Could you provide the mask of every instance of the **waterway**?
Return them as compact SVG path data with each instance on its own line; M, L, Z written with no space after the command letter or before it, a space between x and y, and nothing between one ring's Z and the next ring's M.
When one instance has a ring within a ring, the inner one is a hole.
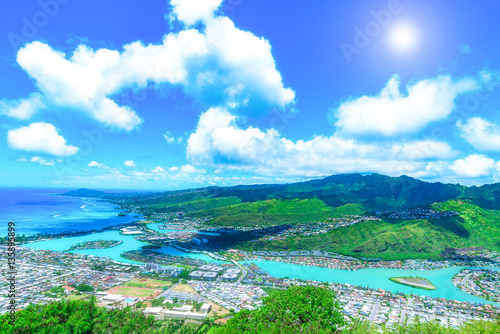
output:
M341 283L380 289L395 292L402 292L408 294L424 295L461 301L480 303L496 304L466 293L455 287L451 281L452 276L465 267L452 267L443 269L429 270L373 269L363 269L351 271L291 264L264 260L254 260L247 263L253 263L274 277L284 277ZM76 253L108 257L118 262L134 264L139 263L120 257L121 253L132 250L138 250L147 243L135 240L133 236L120 234L116 229L87 235L49 240L26 244L25 246L36 249L43 249L55 251L66 251L73 245L81 242L97 240L120 240L124 243L111 248L103 249L74 250L70 252ZM438 289L431 291L423 290L391 282L388 277L402 277L404 276L417 276L429 279ZM163 246L162 248L154 251L174 256L183 256L191 258L204 260L211 263L221 263L206 255L198 253L184 252L173 247ZM494 270L499 270L499 268L490 268Z
M402 292L406 294L422 295L450 299L465 302L485 303L499 306L499 304L491 302L479 297L471 295L462 291L454 286L451 279L457 272L466 267L451 267L443 269L429 270L413 270L373 268L350 271L284 263L272 261L260 260L248 261L256 265L274 277L286 277L299 279L350 284L356 286L360 286L381 289L393 292ZM403 277L406 276L417 276L425 278L432 282L438 288L432 291L419 289L395 283L389 280L389 277ZM500 270L498 267L491 267L492 270Z
M118 262L136 264L140 263L123 258L120 254L127 251L138 250L147 243L145 243L134 239L133 235L122 235L116 230L106 231L87 235L41 241L22 245L24 246L36 249L41 249L55 251L63 251L68 250L71 246L81 242L100 240L119 240L123 241L121 244L111 248L103 249L73 250L69 252L84 254L99 256L108 257ZM162 248L154 251L173 256L183 256L195 259L203 260L212 263L221 263L204 254L187 252L183 252L173 247L167 246L162 246Z

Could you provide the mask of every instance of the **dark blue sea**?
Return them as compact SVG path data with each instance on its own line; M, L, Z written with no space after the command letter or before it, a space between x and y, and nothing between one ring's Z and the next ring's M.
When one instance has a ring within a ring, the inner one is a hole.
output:
M119 211L116 205L105 202L101 202L95 199L64 196L58 195L66 192L71 189L56 189L0 188L0 235L5 237L9 222L15 222L17 234L49 233L75 231L85 231L117 225L143 219L140 215L130 214L126 217L116 216Z

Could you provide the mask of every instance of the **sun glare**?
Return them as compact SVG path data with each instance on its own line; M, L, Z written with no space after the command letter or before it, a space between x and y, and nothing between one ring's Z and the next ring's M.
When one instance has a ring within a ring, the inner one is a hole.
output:
M415 27L408 23L396 23L391 26L388 35L388 42L391 48L400 53L409 53L417 47L418 43L418 33Z

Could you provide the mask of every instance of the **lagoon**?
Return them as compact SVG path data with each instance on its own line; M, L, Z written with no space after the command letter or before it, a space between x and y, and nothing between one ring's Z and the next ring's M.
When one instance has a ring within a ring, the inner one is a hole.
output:
M116 230L112 230L103 232L88 234L90 235L72 237L41 241L22 245L30 248L57 251L64 251L69 249L73 245L82 242L98 240L120 240L124 242L119 245L111 248L103 249L71 250L70 252L97 256L108 257L118 262L133 264L141 264L139 262L126 259L120 256L121 253L128 251L141 249L146 243L135 240L133 235L122 235ZM183 256L202 260L213 263L217 263L221 262L203 254L183 252L173 247L166 246L162 246L162 248L154 251L174 256Z
M381 289L397 293L402 292L406 294L423 295L460 301L486 304L499 305L497 303L491 302L479 297L468 294L455 287L451 280L452 276L465 267L452 267L443 269L429 270L412 270L371 268L352 271L325 268L292 264L263 260L252 260L245 263L253 263L274 277L285 277L309 280L323 281L348 284L365 287ZM389 280L389 277L401 277L404 276L417 276L425 278L432 282L437 288L436 290L426 291L398 284ZM498 271L500 268L492 267L490 269Z

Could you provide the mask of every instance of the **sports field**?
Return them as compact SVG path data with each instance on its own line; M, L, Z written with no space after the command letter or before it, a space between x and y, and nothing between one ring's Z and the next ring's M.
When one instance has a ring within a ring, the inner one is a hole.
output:
M163 287L167 287L171 285L170 281L159 280L146 278L141 278L139 279L130 281L125 284L125 286L131 287L146 288L158 289Z
M122 286L118 286L113 288L108 291L108 293L115 294L119 294L125 296L140 297L145 298L143 297L148 297L153 295L156 293L161 292L158 290L145 288L131 287Z

